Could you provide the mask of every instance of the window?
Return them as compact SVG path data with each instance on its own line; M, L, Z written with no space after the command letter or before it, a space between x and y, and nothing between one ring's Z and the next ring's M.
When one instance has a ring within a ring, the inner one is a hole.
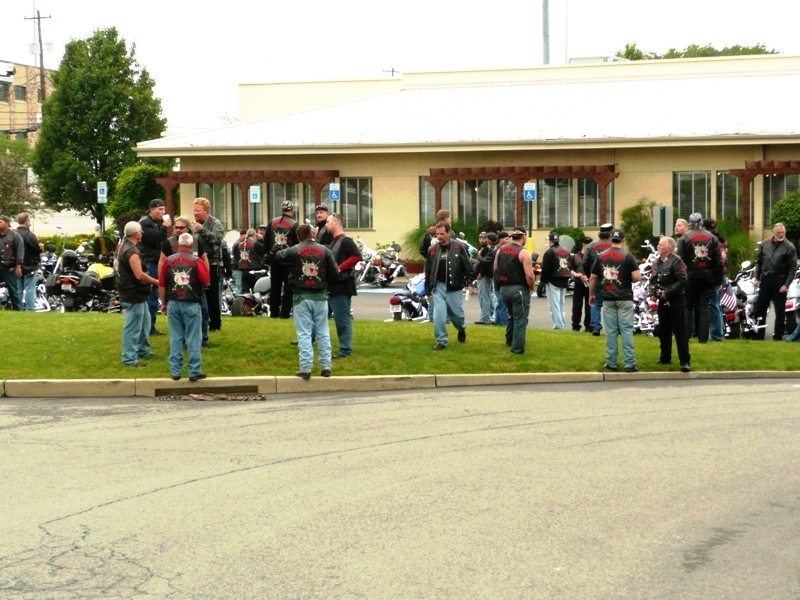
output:
M465 223L479 225L488 221L491 217L492 193L492 182L488 180L466 180L459 183L458 192L458 219Z
M303 186L304 201L303 199L303 212L302 219L308 219L312 224L316 225L316 219L315 210L317 203L315 198L314 189L310 184L306 183ZM338 211L331 201L329 201L330 193L330 187L327 183L321 191L320 198L320 203L328 207L331 213ZM297 220L302 221L299 215Z
M234 184L231 186L232 190L232 195L231 207L232 211L230 227L228 228L238 230L243 228L243 219L241 207L241 188L237 185Z
M433 224L436 215L435 204L435 191L433 186L426 180L420 176L420 192L419 213L420 225L424 225ZM452 181L448 181L442 188L441 197L441 209L446 210L453 211L453 188Z
M341 213L345 229L372 229L372 215L373 203L371 178L340 178L341 192Z
M265 216L264 223L274 218L279 217L282 213L282 203L287 200L291 201L298 212L300 208L300 187L299 183L267 183L268 198L268 202L264 203L265 209L269 211Z
M508 180L498 180L497 220L508 230L518 224L516 216L517 194L517 189L515 184ZM532 208L536 203L523 201L523 221L522 225L528 229L531 229Z
M572 179L544 179L538 181L539 199L539 220L538 227L542 229L550 229L561 226L567 227L572 226Z
M42 102L42 92L41 88L37 88L37 102L40 103Z
M786 195L800 189L800 175L794 174L786 175L766 175L764 178L764 210L763 223L765 228L771 225L771 214L773 206Z
M734 176L727 172L717 172L716 191L716 206L717 210L716 217L717 221L728 219L734 219L741 220L743 215L742 196L743 193L741 181L738 177ZM750 225L754 225L754 213L753 190L751 184L750 205Z
M27 140L27 132L17 132L15 135L15 139L20 140Z
M224 183L217 183L211 184L203 183L197 185L197 193L198 197L203 197L209 200L211 206L211 210L210 214L223 223L223 226L226 226L228 215L228 195L227 193L228 185Z
M700 213L706 218L710 213L710 172L701 171L699 172L673 172L673 206L676 218L688 219L689 215L696 212Z
M577 226L580 228L596 228L605 223L614 223L614 180L607 186L606 209L606 213L600 216L600 188L593 179L579 179L577 183L578 189L578 222Z
M10 84L0 82L0 101L5 101L6 103L9 99L9 94Z
M24 86L17 85L14 87L15 95L15 100L20 101L26 101L26 94L27 88Z

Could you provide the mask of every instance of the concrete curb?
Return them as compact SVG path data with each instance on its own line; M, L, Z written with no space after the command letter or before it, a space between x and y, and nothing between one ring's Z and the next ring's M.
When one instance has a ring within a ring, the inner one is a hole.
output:
M1 396L18 398L135 397L150 397L170 395L230 393L255 393L268 395L289 393L334 392L352 391L357 392L407 390L460 387L562 383L639 381L665 381L707 379L780 379L800 378L800 371L752 371L724 372L710 371L683 373L670 371L629 373L618 372L468 374L389 376L361 376L324 378L316 376L307 381L296 377L231 377L209 378L192 384L186 377L176 382L170 379L78 380L10 380L0 381Z

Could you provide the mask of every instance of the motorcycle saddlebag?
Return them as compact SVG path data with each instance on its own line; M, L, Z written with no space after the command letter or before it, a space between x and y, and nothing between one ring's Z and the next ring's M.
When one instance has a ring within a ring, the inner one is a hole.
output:
M61 294L60 276L51 275L47 277L45 282L46 294L56 296Z
M100 281L88 273L84 273L81 277L79 285L76 288L76 294L83 296L93 296L101 294L103 287Z

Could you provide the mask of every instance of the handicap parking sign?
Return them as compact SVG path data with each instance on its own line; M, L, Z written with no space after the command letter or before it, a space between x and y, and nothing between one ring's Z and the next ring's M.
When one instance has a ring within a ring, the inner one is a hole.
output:
M336 201L340 200L340 183L330 183L329 186L329 197L330 201Z
M526 182L523 187L523 201L536 201L536 184L531 182Z

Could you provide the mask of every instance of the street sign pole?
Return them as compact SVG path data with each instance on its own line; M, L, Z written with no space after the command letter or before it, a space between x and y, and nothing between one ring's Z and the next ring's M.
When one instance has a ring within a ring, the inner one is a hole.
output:
M99 181L97 184L97 200L100 207L100 220L101 236L104 236L105 232L105 206L107 203L107 182L103 181Z

